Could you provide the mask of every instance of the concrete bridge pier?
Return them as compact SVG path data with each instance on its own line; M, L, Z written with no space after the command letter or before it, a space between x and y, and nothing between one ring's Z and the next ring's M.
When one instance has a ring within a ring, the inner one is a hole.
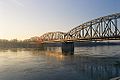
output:
M73 55L74 53L74 42L63 42L62 45L62 51L63 55Z
M44 51L48 50L47 49L47 47L45 43L41 44L38 45L39 50Z

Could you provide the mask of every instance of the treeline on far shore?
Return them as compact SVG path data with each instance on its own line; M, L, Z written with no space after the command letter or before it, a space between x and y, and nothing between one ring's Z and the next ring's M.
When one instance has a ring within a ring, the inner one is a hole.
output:
M42 44L38 41L37 41L36 37L35 39L33 38L31 39L20 40L14 39L10 40L4 39L0 39L0 48L38 48L43 49L46 47L44 46L53 47L57 47L55 46L59 47L63 45L60 43L46 43ZM90 46L97 46L112 45L120 45L120 41L116 42L117 41L113 42L93 42L90 41L86 42L74 42L74 46L76 47L80 47L84 46L82 47L87 46L87 47Z
M39 46L35 44L31 44L31 41L29 40L20 40L14 39L12 40L0 39L0 48L35 48Z

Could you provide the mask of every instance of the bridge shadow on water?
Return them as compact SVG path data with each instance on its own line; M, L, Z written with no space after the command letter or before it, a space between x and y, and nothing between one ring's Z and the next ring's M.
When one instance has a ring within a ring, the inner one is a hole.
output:
M40 74L44 75L43 76L48 74L47 73L40 72L34 73L37 77L38 74L38 78L35 78L36 79L35 80L46 80L47 77L47 79L52 80L109 80L112 78L120 76L120 55L119 46L114 46L113 48L113 45L105 46L98 46L94 47L88 46L89 47L84 46L80 47L80 46L75 47L77 45L74 45L74 52L73 54L73 49L71 53L69 50L71 47L66 46L68 47L66 49L63 53L62 47L60 46L57 47L57 46L52 47L52 46L30 49L32 48L25 49L27 48L19 49L15 48L11 49L7 49L10 50L12 52L28 51L30 52L32 56L36 56L40 58L40 57L44 56L46 62L48 63L44 67L43 69L47 69L49 68L45 68L51 66L53 68L48 70L48 72L51 71L51 74L49 74L50 76L45 77L45 78L41 78ZM0 50L0 51L5 52L8 50L6 49L4 50ZM34 79L33 74L30 74L33 76L32 78ZM41 62L37 61L40 62L36 64L38 64ZM40 68L36 69L39 70L39 69ZM68 50L68 54L67 52ZM65 52L66 51L66 54Z
M44 49L46 53L44 54L47 56L51 58L52 57L53 57L59 61L55 63L59 63L67 69L68 69L68 72L70 72L69 79L68 77L64 78L66 79L62 78L56 80L60 80L64 79L63 80L67 79L71 80L75 79L73 80L110 80L112 78L120 76L120 55L119 51L117 56L112 56L110 55L114 53L107 50L108 49L112 49L113 46L117 48L119 48L119 46L116 47L113 43L108 45L108 42L106 46L105 44L107 43L100 45L96 45L96 47L90 46L87 47L82 45L81 47L79 44L79 48L78 45L77 45L70 47L72 46L67 46L57 47L53 46L55 47L48 46L50 47L46 47L46 49ZM99 49L101 54L96 54L96 51L94 51L95 55L90 55L91 51L93 48L97 48L95 50ZM78 51L75 51L78 49L84 51L85 54L81 54L84 53L79 51L78 52L77 54L76 52ZM107 54L104 50L106 50L108 53L108 55L103 55L104 53ZM64 71L63 70L63 75L65 75L68 73ZM73 48L74 47L74 51L70 49ZM104 49L103 52L101 52L102 50L100 49ZM63 51L63 48L67 49ZM85 48L86 52L84 50ZM86 55L87 52L88 55ZM76 48L75 46L76 46L77 46ZM113 50L114 52L114 49ZM108 56L109 55L111 56Z

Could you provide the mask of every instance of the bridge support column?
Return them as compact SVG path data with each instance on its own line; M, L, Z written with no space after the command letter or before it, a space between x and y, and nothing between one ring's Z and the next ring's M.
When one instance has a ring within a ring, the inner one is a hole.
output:
M39 50L44 50L42 51L46 50L47 47L45 43L41 44L39 44L38 47Z
M74 53L74 42L63 42L62 45L62 53L65 55L73 55Z

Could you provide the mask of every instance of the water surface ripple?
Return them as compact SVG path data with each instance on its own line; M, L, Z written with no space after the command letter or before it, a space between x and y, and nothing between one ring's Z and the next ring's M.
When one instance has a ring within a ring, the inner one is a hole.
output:
M120 76L120 46L99 46L95 47L75 47L74 55L70 55L66 56L62 55L61 48L59 47L53 47L55 48L50 47L52 51L43 51L36 49L0 49L0 80L108 80L112 78Z

